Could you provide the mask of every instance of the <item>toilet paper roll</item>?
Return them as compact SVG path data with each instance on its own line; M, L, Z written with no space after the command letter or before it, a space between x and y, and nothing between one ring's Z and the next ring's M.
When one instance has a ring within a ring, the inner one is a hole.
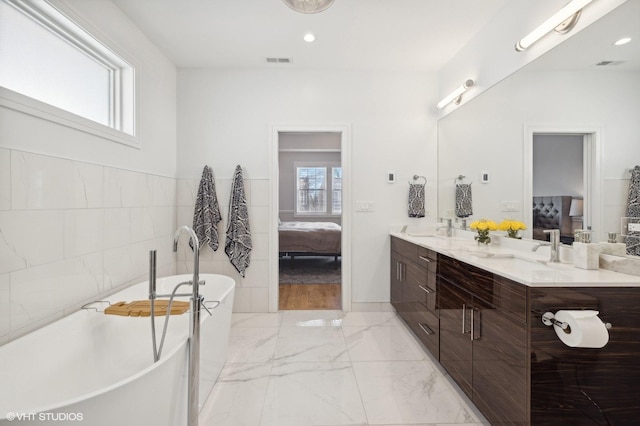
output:
M598 316L599 312L591 310L581 311L569 311L561 310L555 313L555 319L561 322L567 323L570 327L565 330L558 326L554 325L555 332L561 341L570 347L593 348L602 348L609 342L609 334L605 325Z

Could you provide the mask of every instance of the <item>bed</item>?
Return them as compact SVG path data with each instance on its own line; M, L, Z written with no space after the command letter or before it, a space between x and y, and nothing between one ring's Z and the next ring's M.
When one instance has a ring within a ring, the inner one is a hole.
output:
M281 222L278 229L279 233L279 253L281 257L286 256L290 256L292 268L295 256L333 256L337 268L339 255L341 254L341 226L332 222L307 222L295 221L293 222Z
M572 196L535 196L533 199L533 239L549 241L549 235L542 232L546 229L559 229L561 242L568 244L573 243L572 222L569 213Z

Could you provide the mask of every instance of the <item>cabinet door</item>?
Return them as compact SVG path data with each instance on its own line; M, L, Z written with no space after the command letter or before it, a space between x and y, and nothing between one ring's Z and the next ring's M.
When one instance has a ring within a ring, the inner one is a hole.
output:
M473 402L493 424L523 425L527 423L527 332L525 327L519 324L511 317L502 313L497 307L479 302L476 298L473 312L471 313L473 346Z
M472 296L468 293L448 281L438 277L438 288L440 323L440 362L467 395L472 398L472 352L471 329Z
M399 313L403 311L402 300L402 283L404 268L403 257L397 253L392 251L391 253L390 272L390 302Z

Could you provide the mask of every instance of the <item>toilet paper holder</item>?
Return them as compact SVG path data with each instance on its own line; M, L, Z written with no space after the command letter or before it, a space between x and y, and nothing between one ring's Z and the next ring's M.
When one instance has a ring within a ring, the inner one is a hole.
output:
M544 325L549 326L555 325L568 332L570 332L569 324L565 322L560 321L555 318L555 314L551 312L545 312L541 318ZM608 322L604 324L607 329L612 329L612 324Z

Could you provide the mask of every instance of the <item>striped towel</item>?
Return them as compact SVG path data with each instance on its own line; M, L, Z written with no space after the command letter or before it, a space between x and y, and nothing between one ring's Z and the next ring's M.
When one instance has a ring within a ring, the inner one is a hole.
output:
M408 216L413 217L420 218L425 216L425 184L409 184L408 211Z
M471 184L457 184L455 191L455 213L457 217L463 218L471 216L473 214L472 205L472 199Z
M212 250L217 251L219 244L217 225L222 219L217 198L214 179L211 169L206 165L203 170L196 199L193 221L193 227L199 242L199 249L208 244ZM193 250L193 241L190 240L189 245Z
M635 219L629 219L629 223L638 223L640 220L640 166L636 166L631 172L631 176L628 194L628 197L626 213L627 217ZM627 248L627 254L631 255L640 256L640 232L628 232L625 241Z
M237 165L234 175L231 192L227 230L226 235L225 252L236 269L244 278L246 269L250 263L250 254L252 249L252 245L247 204L245 193L241 166Z

